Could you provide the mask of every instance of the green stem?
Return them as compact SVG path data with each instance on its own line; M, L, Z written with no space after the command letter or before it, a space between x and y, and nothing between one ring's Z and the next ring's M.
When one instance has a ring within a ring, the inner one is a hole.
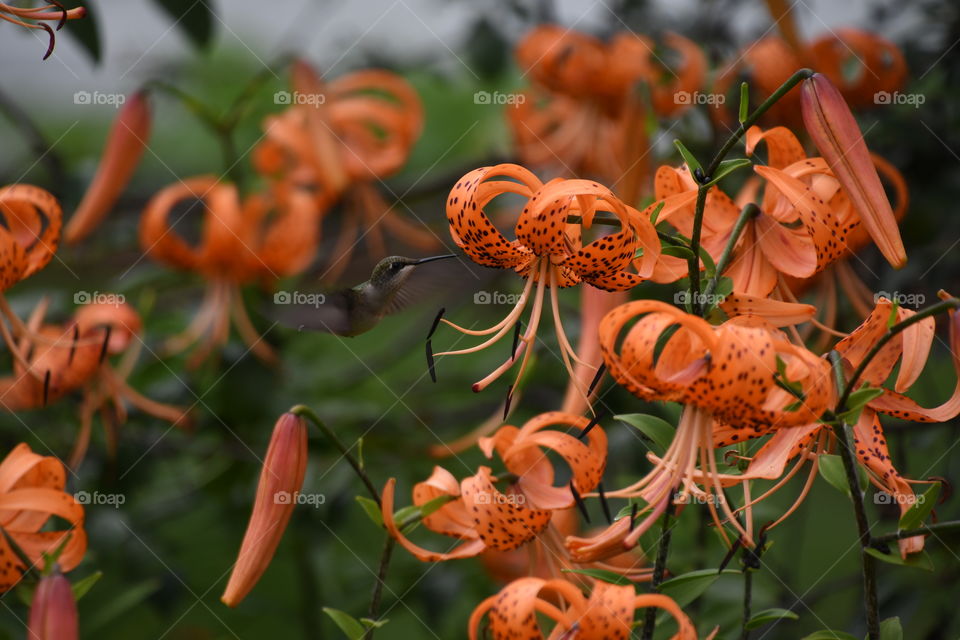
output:
M887 343L897 335L910 326L928 318L943 312L960 308L960 299L950 297L921 310L909 317L891 326L887 331L874 345L853 372L848 385L842 391L837 406L837 412L840 413L845 410L845 406L852 391L856 389L857 384L870 363Z
M341 454L349 463L365 486L368 492L379 507L381 503L380 494L373 484L366 472L346 446L340 441L335 432L325 425L321 419L307 406L301 404L291 408L289 412L295 415L307 418L324 433L324 434L334 445Z
M651 582L651 593L658 593L660 585L663 581L671 537L671 518L673 505L672 500L663 516L660 539ZM649 606L646 611L641 640L652 640L655 629L657 608Z
M888 543L920 535L928 535L945 532L956 532L960 531L960 521L950 521L926 525L913 529L899 531L872 538L874 543Z
M749 631L746 626L751 617L752 587L752 581L753 569L745 568L743 572L743 606L742 621L741 640L749 640Z
M847 432L847 425L842 422L836 422L833 427L849 488L858 530L858 539L861 547L860 551L868 634L869 640L879 640L879 610L877 594L876 559L865 551L871 546L870 528L863 501L863 493L860 486L854 455ZM838 352L832 350L828 356L832 364L841 397L845 397L850 387L844 382L841 359ZM838 404L836 413L843 413L843 404Z
M729 265L733 255L735 247L748 221L757 216L760 212L759 207L754 203L750 203L742 209L733 229L726 245L716 266L716 271L713 277L710 279L704 292L704 297L706 298L713 294L716 289L720 278Z
M813 75L813 70L804 68L797 71L746 118L730 136L696 180L699 184L691 240L691 247L693 254L688 263L688 274L693 308L699 313L703 311L699 300L700 244L701 232L705 203L708 189L707 185L722 162L751 126L770 108L799 83Z
M388 534L381 554L377 577L374 587L368 612L368 617L372 620L377 620L387 573L395 545L395 540L392 536ZM364 640L370 640L373 638L375 627L370 627L363 636Z

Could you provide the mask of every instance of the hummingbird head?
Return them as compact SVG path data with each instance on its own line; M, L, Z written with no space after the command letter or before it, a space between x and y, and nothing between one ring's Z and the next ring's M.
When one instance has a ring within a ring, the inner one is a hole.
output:
M412 273L415 267L428 262L455 257L455 253L446 255L434 256L420 259L401 256L394 256L386 257L377 264L372 273L370 283L378 287L400 287Z

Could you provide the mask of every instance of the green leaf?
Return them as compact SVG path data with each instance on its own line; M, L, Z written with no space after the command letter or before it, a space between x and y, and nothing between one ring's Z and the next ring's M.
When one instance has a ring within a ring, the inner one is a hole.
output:
M75 600L79 601L100 579L103 575L103 571L96 571L96 572L77 581L71 585Z
M742 82L740 88L740 100L739 105L738 120L741 124L745 122L748 116L749 104L749 87L747 82Z
M742 168L753 164L751 160L745 158L722 160L716 172L706 186L711 187L717 184L723 178L735 171Z
M647 414L638 414L623 414L614 416L614 419L621 421L637 429L647 438L657 445L661 450L661 454L668 449L673 439L675 432L675 427L661 418Z
M655 367L661 354L667 343L670 339L679 329L681 325L679 323L675 323L665 328L660 334L655 342L652 361Z
M898 552L888 554L873 548L868 548L864 550L870 555L882 561L890 564L921 569L929 571L933 571L934 567L932 560L926 551L907 555L907 559L903 559Z
M362 496L356 496L355 499L372 521L379 527L383 527L384 525L381 509L373 499Z
M745 624L745 629L750 630L755 629L768 623L777 620L785 619L796 620L800 618L795 612L780 608L772 608L754 614Z
M831 485L849 497L850 497L849 485L841 456L833 454L821 454L818 459L818 466L819 474Z
M885 391L881 388L869 387L866 383L863 387L851 393L846 405L847 409L846 411L838 415L839 419L848 424L856 424L864 406L871 401L882 395Z
M941 484L937 482L928 488L926 492L916 497L916 501L907 512L902 515L899 522L899 530L910 530L921 526L935 506L941 490Z
M732 278L725 276L721 276L718 280L714 293L724 299L732 293L734 284Z
M340 610L328 607L321 608L337 625L346 636L352 640L360 640L366 632L366 629L360 622L350 615Z
M160 6L175 22L178 27L196 47L201 48L205 47L211 39L213 32L213 16L208 3L191 0L155 0L156 4Z
M899 617L892 617L884 620L880 623L880 640L903 640L903 631Z
M381 628L389 622L389 619L378 620L374 620L370 618L365 617L360 619L361 623L368 628Z
M701 169L701 165L695 157L684 145L679 139L675 139L674 144L680 153L684 161L687 165L691 174L691 176L696 169Z
M699 250L700 256L705 268L705 274L707 278L712 278L716 273L716 265L712 257L706 249L700 244ZM706 287L701 286L701 292Z
M665 205L665 201L660 201L652 212L650 217L650 221L653 226L656 226L657 220Z
M730 569L719 572L714 569L705 569L688 572L664 581L660 586L660 592L673 598L680 607L688 605L701 595L723 574L737 575L741 572Z
M101 61L102 51L98 26L98 17L99 9L94 6L98 3L88 3L84 5L86 9L86 16L80 19L68 20L62 31L67 33L88 53L95 64Z
M690 248L668 244L664 244L661 250L661 254L681 258L685 260L689 260L694 256L693 252Z
M609 570L601 569L562 569L561 571L565 573L571 573L585 575L609 583L622 586L632 586L633 584L629 579L622 575Z
M451 501L452 496L445 495L441 495L421 505L420 510L421 518L424 518L432 514Z
M852 635L845 632L829 630L822 630L806 636L801 640L858 640Z

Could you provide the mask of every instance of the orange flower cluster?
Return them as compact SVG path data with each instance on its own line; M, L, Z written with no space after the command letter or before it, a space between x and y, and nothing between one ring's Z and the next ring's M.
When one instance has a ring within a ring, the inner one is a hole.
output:
M255 168L276 186L304 186L313 192L318 212L324 214L339 200L347 209L340 223L340 233L324 276L334 281L347 265L356 243L362 238L376 257L386 256L384 230L413 247L426 251L439 245L437 237L421 224L412 223L396 212L375 184L402 169L421 131L423 118L422 107L416 91L400 76L384 70L370 69L347 74L327 83L304 61L296 61L292 69L292 91L281 94L291 106L279 114L268 117L264 123L265 138L256 146L253 156Z

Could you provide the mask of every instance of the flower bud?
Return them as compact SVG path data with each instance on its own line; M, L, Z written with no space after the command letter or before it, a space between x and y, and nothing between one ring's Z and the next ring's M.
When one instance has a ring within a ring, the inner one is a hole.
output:
M97 227L113 206L130 179L140 160L150 134L151 117L146 91L139 91L122 105L112 127L97 171L81 202L65 229L64 240L70 244L78 243Z
M263 465L252 513L236 562L221 600L230 607L235 606L244 599L268 567L288 523L296 502L295 497L302 487L307 463L307 425L302 417L286 412L280 417L275 426Z
M806 128L818 149L847 194L858 213L864 226L886 259L896 268L906 265L906 255L894 214L858 125L842 96L825 75L815 74L803 82L801 90L801 111Z
M78 636L78 617L75 599L69 581L58 571L41 579L34 593L29 615L28 633L28 640L76 640Z

